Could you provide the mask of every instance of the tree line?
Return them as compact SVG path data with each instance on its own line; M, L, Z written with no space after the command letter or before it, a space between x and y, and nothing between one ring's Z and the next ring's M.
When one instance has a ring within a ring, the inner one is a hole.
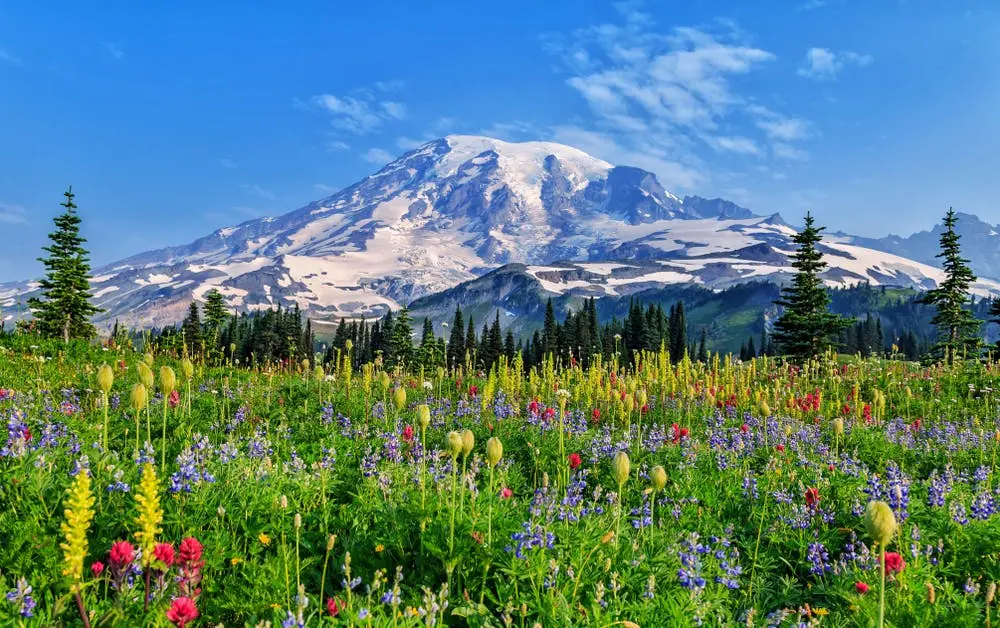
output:
M547 302L542 327L521 338L502 328L499 311L477 331L476 321L456 307L446 338L436 336L431 320L423 319L419 341L415 341L414 322L407 308L387 313L376 321L340 320L328 346L317 346L311 322L296 305L240 314L229 313L223 295L215 288L204 294L204 307L193 301L182 323L137 334L114 326L111 342L139 341L209 361L249 364L311 358L321 349L326 363L347 355L357 365L379 360L390 366L456 367L488 368L503 358L512 360L519 355L527 366L534 366L551 356L566 364L588 365L597 356L621 355L627 361L639 351L667 349L672 359L707 359L710 351L704 326L696 339L689 338L684 301L678 301L666 310L660 305L629 301L627 316L601 324L593 297L558 321L551 298ZM792 238L797 248L792 256L793 277L774 301L780 312L770 331L762 325L759 337L750 336L740 347L739 357L748 359L762 355L781 355L798 362L835 349L866 355L886 354L887 344L881 316L868 315L862 320L831 313L831 292L823 283L822 227L807 212L803 229ZM894 355L931 362L978 358L986 347L981 334L984 318L1000 324L1000 300L976 302L969 291L976 279L961 251L955 211L948 209L939 241L944 278L937 287L911 300L890 307L905 323L892 341ZM102 311L91 303L89 252L80 233L81 219L70 187L44 251L45 276L39 281L40 294L29 300L32 319L19 322L18 330L64 341L92 338L97 333L90 319ZM929 338L919 331L921 305L934 308L929 323L935 333Z

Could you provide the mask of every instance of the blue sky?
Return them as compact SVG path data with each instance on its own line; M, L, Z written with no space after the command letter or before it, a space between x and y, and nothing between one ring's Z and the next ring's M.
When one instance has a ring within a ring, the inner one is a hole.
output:
M149 3L0 2L0 228L7 237L0 253L0 281L38 275L37 258L66 185L73 184L97 265L155 247L185 243L215 228L296 208L371 173L389 158L431 138L451 133L484 133L511 140L546 139L572 144L609 161L648 168L674 193L727 197L761 213L780 212L794 222L809 208L829 227L866 235L905 234L931 226L949 205L1000 223L1000 181L996 148L1000 143L1000 5L990 0L823 0L611 3L588 0L509 0L501 3L433 2L234 1Z

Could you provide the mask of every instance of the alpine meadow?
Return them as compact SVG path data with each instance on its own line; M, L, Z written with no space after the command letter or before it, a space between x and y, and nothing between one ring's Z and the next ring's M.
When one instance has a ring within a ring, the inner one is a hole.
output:
M0 626L198 626L723 627L993 626L1000 578L1000 234L995 151L1000 134L993 109L1000 9L991 4L820 0L774 4L644 2L338 5L331 3L82 7L65 3L56 11L0 0L0 143L0 225L9 242L0 255L0 589Z

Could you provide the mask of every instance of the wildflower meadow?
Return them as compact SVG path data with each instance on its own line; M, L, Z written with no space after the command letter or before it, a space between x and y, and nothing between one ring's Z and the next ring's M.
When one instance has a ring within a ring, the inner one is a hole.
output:
M411 372L372 364L355 371L346 352L325 369L305 361L247 367L228 362L210 366L175 355L75 344L30 345L14 337L0 355L0 412L7 427L0 451L0 624L7 626L319 626L870 626L990 626L1000 565L997 470L999 431L996 363L973 362L927 368L908 362L826 355L796 367L766 357L743 362L715 354L707 362L671 361L666 351L641 353L631 366L613 360L525 369L518 358L481 373L461 368Z

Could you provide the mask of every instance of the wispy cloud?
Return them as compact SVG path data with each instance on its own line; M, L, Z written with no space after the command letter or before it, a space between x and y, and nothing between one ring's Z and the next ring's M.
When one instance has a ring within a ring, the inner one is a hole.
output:
M2 48L0 48L0 61L9 65L18 66L22 66L23 62L20 58L13 55L13 54Z
M244 184L242 187L245 192L255 195L268 200L275 200L275 194L269 190L266 189L257 184Z
M480 130L479 134L504 140L511 141L515 141L531 139L536 139L545 133L539 127L532 123L519 120L514 120L509 122L501 122L495 123L489 127Z
M395 156L387 150L380 148L371 148L363 154L363 158L367 161L379 165L384 165L394 160Z
M398 148L408 151L413 150L427 143L428 139L418 139L402 136L396 139L396 144Z
M101 41L100 43L107 53L111 55L115 59L120 59L124 57L125 53L123 49L118 45L112 42L106 41Z
M220 166L227 169L238 169L238 163L232 159L226 158L220 158L218 161Z
M810 122L801 118L787 117L761 105L749 105L746 110L753 119L755 125L766 133L767 137L773 140L783 142L793 142L808 139L812 134L812 126Z
M325 194L331 194L337 191L339 189L325 184L319 183L313 184L313 189L317 192Z
M27 224L27 210L22 206L14 204L0 203L0 223L9 224Z
M405 119L407 115L407 109L405 104L397 100L381 98L381 93L397 91L403 87L401 82L380 82L371 87L361 88L345 95L323 94L315 96L311 99L312 104L328 112L332 117L331 124L335 129L355 135L367 135L381 128L386 122Z
M630 163L654 171L668 188L691 188L705 183L711 177L704 163L705 154L721 154L758 160L775 156L772 144L778 140L787 144L807 138L808 122L767 110L768 114L754 113L755 102L743 91L741 77L764 68L777 58L773 53L751 44L735 23L722 21L703 27L678 27L665 31L657 31L655 23L636 1L615 5L622 19L617 23L606 23L578 30L569 35L544 35L543 46L560 60L560 69L569 75L566 81L587 103L594 119L554 128L555 138L574 139L581 148L588 144L597 155L618 163Z
M812 48L807 51L805 58L797 71L798 76L820 81L835 80L844 68L849 65L861 67L868 66L873 62L873 58L866 54L861 54L851 51L836 52L823 48Z

